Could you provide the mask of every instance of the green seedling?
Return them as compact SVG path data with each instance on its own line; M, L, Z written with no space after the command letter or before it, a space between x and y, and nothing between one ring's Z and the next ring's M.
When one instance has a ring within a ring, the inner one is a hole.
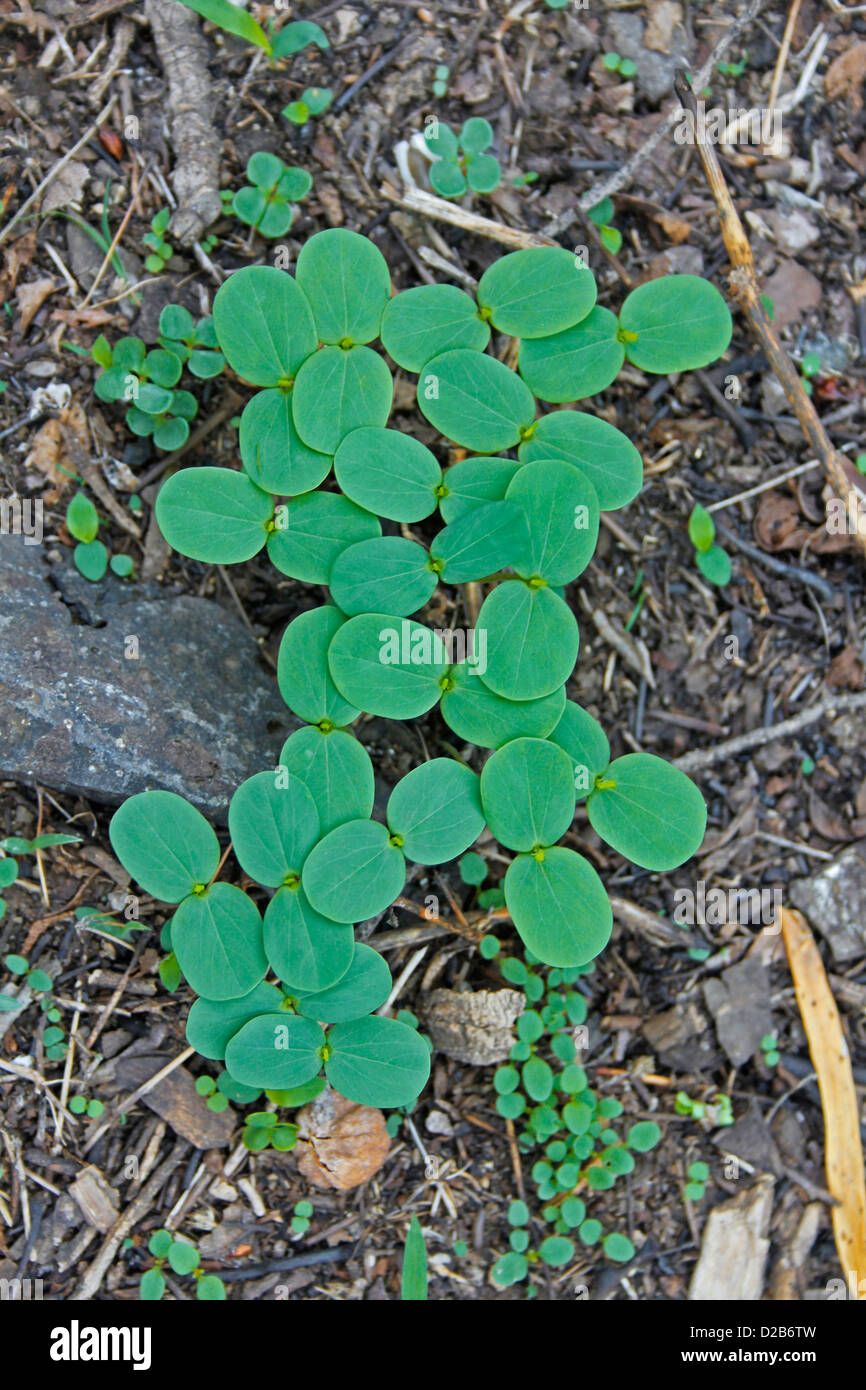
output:
M217 343L212 317L208 316L196 321L185 307L177 305L166 305L161 312L159 321L160 347L174 355L197 378L210 379L220 374L225 366L225 359L217 349Z
M512 186L517 187L529 186L538 180L538 173L535 171L529 171L523 174L519 174L512 177Z
M225 1285L218 1276L204 1273L201 1267L201 1258L197 1248L186 1240L177 1240L169 1230L161 1229L154 1232L148 1243L148 1252L153 1258L153 1264L140 1277L139 1294L142 1301L160 1301L167 1287L163 1269L167 1267L174 1276L195 1278L196 1298L202 1301L225 1301L227 1296Z
M583 1026L587 1015L587 999L575 986L589 968L553 969L542 975L537 957L528 952L524 960L510 956L501 961L503 979L526 994L527 1006L516 1022L518 1040L512 1048L509 1061L495 1072L496 1109L502 1117L519 1124L518 1147L526 1153L544 1149L531 1170L543 1222L552 1226L565 1262L574 1256L573 1233L588 1247L602 1239L602 1223L587 1214L586 1196L612 1188L617 1179L635 1168L634 1154L648 1152L662 1136L654 1121L633 1123L623 1141L611 1123L623 1114L623 1106L614 1096L602 1096L590 1087L585 1069L578 1062L573 1029ZM497 1283L525 1278L528 1240L524 1231L493 1273ZM630 1260L635 1252L630 1240L613 1232L602 1242L609 1259ZM528 1223L528 1207L513 1202L508 1219L521 1228ZM489 958L498 953L485 950L483 939L481 952Z
M110 557L107 548L97 537L100 522L96 508L83 492L78 491L68 504L65 517L67 529L72 537L78 541L73 553L74 564L83 577L91 582L100 582L109 567L117 577L129 577L133 571L133 560L126 554L117 554Z
M479 117L471 117L465 121L458 136L443 122L434 119L427 122L424 133L425 142L434 159L429 170L430 183L436 193L447 199L459 199L467 190L486 194L495 190L501 182L502 172L498 160L488 152L493 142L494 132L488 121Z
M101 334L93 345L92 356L103 369L94 384L94 394L104 402L127 402L126 423L133 434L142 437L152 437L155 445L162 450L172 451L182 446L189 436L189 423L197 414L198 402L191 392L176 388L183 369L186 344L180 339L171 339L171 350L162 347L148 351L143 341L135 337L123 337L112 348ZM207 320L202 320L192 331L208 336ZM196 363L204 363L205 353L195 346ZM214 367L221 354L212 352L213 362ZM168 306L175 312L179 306ZM173 315L167 321L171 326Z
M856 455L854 460L857 470L862 474L866 474L866 452L861 452Z
M84 1096L79 1094L71 1097L68 1104L69 1111L76 1115L84 1115L92 1119L99 1118L104 1112L104 1105L98 1100L94 1098L88 1101Z
M615 52L611 51L605 53L602 58L603 67L610 73L615 73L627 79L635 75L636 71L636 65L634 61L621 56Z
M321 115L328 109L333 99L333 92L330 88L308 87L302 93L301 98L288 104L282 111L283 116L292 123L299 126L304 126L311 117Z
M699 504L693 508L688 524L689 536L695 548L695 562L703 575L709 582L721 587L730 582L732 574L731 560L722 548L714 544L715 536L715 527L711 514Z
M67 1048L63 1027L57 1026L63 1017L52 999L53 980L44 970L31 967L27 958L16 954L9 954L4 959L4 964L9 973L28 986L37 998L39 1008L45 1017L46 1024L42 1036L42 1043L46 1059L50 1062L59 1062L65 1059ZM27 1006L16 996L0 992L0 1012L16 1012Z
M305 1234L309 1228L314 1209L313 1204L308 1200L301 1200L296 1203L293 1210L293 1217L291 1223L292 1230L296 1235L301 1236Z
M702 1200L705 1194L706 1185L710 1178L710 1170L707 1164L702 1162L693 1162L688 1169L688 1181L685 1187L685 1195L688 1200L697 1202Z
M296 204L306 197L312 186L312 179L308 172L298 167L286 167L277 156L261 150L251 156L246 167L247 186L241 188L231 201L231 209L239 219L266 237L281 237L291 228L297 214Z
M742 76L748 66L749 58L748 50L744 50L743 55L740 61L736 63L730 62L722 62L717 64L717 70L720 75L725 76L738 77Z
M779 1065L780 1058L780 1054L778 1050L777 1040L774 1034L763 1035L760 1041L760 1046L764 1061L769 1068L774 1068Z
M642 487L641 455L619 430L583 411L553 411L538 419L527 380L486 352L492 327L535 348L578 329L594 310L597 289L591 272L562 248L537 248L502 257L483 274L475 299L452 286L428 285L392 296L388 265L370 239L334 228L304 243L293 276L270 266L244 267L219 288L213 310L217 342L231 370L256 389L239 420L241 471L208 466L180 469L164 482L156 501L156 520L169 545L204 564L239 564L263 551L278 571L304 585L327 586L330 600L292 618L279 645L276 679L284 701L304 725L287 738L276 766L244 781L230 802L227 825L238 868L226 867L215 832L185 799L158 789L133 796L113 816L109 834L119 861L148 894L175 909L162 941L195 994L186 1036L205 1059L223 1061L233 1083L268 1093L327 1083L356 1103L398 1110L414 1104L430 1073L430 1047L409 1018L378 1015L393 986L384 958L354 939L353 925L386 911L403 892L410 863L433 866L461 859L487 827L512 862L501 883L478 894L481 906L503 905L532 955L559 970L583 968L605 947L613 917L602 882L588 858L558 842L572 831L577 799L585 799L589 822L609 848L658 873L683 864L702 842L707 812L695 783L656 756L634 753L613 759L605 732L565 694L579 647L576 619L561 591L588 567L597 540L600 512L627 504ZM612 318L636 366L664 373L706 363L728 346L732 321L720 294L701 278L680 276L640 286ZM465 758L435 757L408 772L392 790L382 819L374 818L374 765L352 728L362 715L413 720L436 707L466 749ZM378 341L397 365L418 375L418 407L430 426L473 455L444 472L432 448L388 424L394 394L391 373ZM490 582L471 643L413 617L462 584ZM429 547L404 535L383 535L380 518L410 525L438 512ZM263 891L238 887L240 871Z
M0 894L18 880L18 867L14 857L35 854L41 866L41 853L46 848L71 843L77 843L80 837L61 834L41 834L32 839L16 836L6 838L0 842ZM5 915L6 909L5 899L0 895L0 920ZM9 1007L0 1004L0 1008Z
M329 41L320 27L311 21L289 22L276 34L270 22L267 33L252 16L239 6L227 0L180 0L183 4L223 30L265 51L272 63L276 63L279 59L291 56L312 44L323 50L329 48Z
M152 274L160 275L173 254L173 249L165 238L171 214L169 208L163 208L152 218L150 231L144 235L143 240L150 253L144 260L145 269Z
M616 255L622 247L622 237L620 231L611 225L614 214L614 207L612 199L608 197L588 211L587 215L592 223L598 227L602 242L606 249Z
M674 1109L676 1113L690 1116L697 1121L706 1121L709 1126L727 1127L734 1123L732 1104L730 1097L723 1093L718 1093L711 1103L699 1102L690 1098L686 1092L680 1090L675 1097Z
M482 856L474 852L467 852L458 861L459 872L463 882L476 887L483 883L487 876L487 864Z
M444 98L447 94L450 75L450 68L446 65L442 64L435 67L432 89L433 95L439 98Z
M401 1281L401 1301L426 1301L428 1296L428 1279L426 1246L422 1229L417 1216L412 1216L405 1243Z
M815 352L809 352L803 356L800 363L801 383L807 394L811 395L813 390L812 381L821 371L821 362L820 355Z

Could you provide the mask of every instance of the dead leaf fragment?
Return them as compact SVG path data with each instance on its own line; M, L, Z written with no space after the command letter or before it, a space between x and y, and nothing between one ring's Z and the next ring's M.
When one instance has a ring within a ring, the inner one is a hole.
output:
M19 285L16 294L16 300L21 312L19 330L22 337L26 334L31 322L41 306L54 291L56 287L55 280L51 277L29 282Z
M863 106L862 86L866 75L866 43L858 43L846 49L830 64L825 75L825 89L827 98L831 101L841 98L850 104L852 114L859 112Z
M86 184L90 175L89 165L73 160L62 168L46 189L41 206L42 215L46 216L58 209L64 208L72 204L79 204Z
M781 909L782 929L799 1007L817 1077L825 1125L825 1162L828 1190L838 1201L830 1212L836 1246L845 1279L858 1290L858 1298L866 1300L866 1186L858 1104L848 1047L820 954L806 920L800 912Z
M295 1151L300 1172L317 1187L349 1190L367 1181L381 1168L389 1151L390 1139L381 1110L358 1105L329 1090L298 1111L299 1136Z

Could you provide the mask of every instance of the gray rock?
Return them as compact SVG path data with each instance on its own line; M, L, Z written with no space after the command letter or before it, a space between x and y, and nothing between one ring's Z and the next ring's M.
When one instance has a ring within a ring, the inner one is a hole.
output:
M805 914L811 924L826 938L835 961L844 962L866 953L866 841L859 841L847 848L834 860L810 877L793 881L790 886L790 897L793 904Z
M773 1017L769 1002L769 979L766 967L756 957L750 956L723 972L719 980L711 979L706 981L703 988L706 1003L714 1017L718 1039L733 1066L741 1066L759 1050L761 1037L773 1031Z
M644 46L645 25L638 15L629 13L611 14L607 20L607 49L634 61L636 65L635 79L639 92L652 102L657 102L672 91L676 70L680 67L689 68L684 30L680 24L673 29L670 55Z
M209 600L168 595L156 584L126 584L110 575L98 585L86 583L66 562L50 571L43 559L43 547L25 544L25 536L0 534L0 706L4 733L0 743L0 777L41 785L112 804L146 788L163 788L184 795L205 813L224 821L226 804L237 785L252 773L274 765L284 738L299 724L282 703L274 680L259 664L257 647L240 620Z

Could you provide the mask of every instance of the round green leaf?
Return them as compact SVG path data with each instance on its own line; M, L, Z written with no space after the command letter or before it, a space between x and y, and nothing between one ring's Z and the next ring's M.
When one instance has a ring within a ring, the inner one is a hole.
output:
M269 963L280 980L292 991L312 992L329 988L344 976L351 964L355 947L352 928L348 925L337 925L314 910L301 886L281 888L268 905L264 919L264 946Z
M303 361L316 351L318 339L310 305L299 283L284 271L268 266L249 266L236 271L218 290L213 305L214 326L219 345L230 367L245 381L258 386L275 387L294 378Z
M478 285L478 303L499 331L523 339L545 338L569 328L586 317L595 304L597 292L594 276L575 254L557 247L537 247L513 252L494 262L483 275Z
M566 683L577 659L579 637L576 619L567 604L547 587L533 588L520 581L508 581L497 586L483 602L476 627L487 632L487 670L479 673L487 686L502 698L524 701L538 699L551 694Z
M261 983L246 995L230 1000L216 1001L200 998L194 1002L187 1017L186 1032L187 1041L200 1055L213 1060L223 1060L227 1046L234 1034L247 1022L261 1013L272 1012L279 1007L282 997L279 991L270 984Z
M537 1056L533 1056L524 1065L522 1071L522 1077L524 1089L528 1097L537 1104L546 1101L551 1094L553 1087L553 1073L551 1068L545 1060Z
M267 191L275 186L283 173L284 166L279 157L269 151L258 151L251 155L247 163L245 173L249 182L257 187Z
M730 558L724 550L717 546L711 546L708 550L696 552L695 558L697 566L708 581L718 586L723 587L730 582L732 575L732 570Z
M363 747L353 735L342 730L321 731L317 728L304 728L294 732L284 744L280 757L280 764L307 785L316 803L323 835L345 821L366 818L371 814L374 800L374 775L371 760Z
M546 459L561 458L577 467L594 486L601 510L613 510L632 500L640 490L643 478L643 465L640 453L624 434L604 420L583 412L567 410L548 414L539 420L531 440L525 441L518 450L523 463Z
M401 522L414 522L432 514L437 501L436 489L443 479L439 464L429 449L411 436L397 430L380 428L360 428L347 435L339 447L334 461L336 478L343 492L360 506L382 517Z
M172 946L181 970L194 991L209 1000L235 999L246 995L261 982L268 968L262 941L262 922L257 908L250 898L237 887L218 881L204 893L184 898L172 920Z
M715 527L712 516L703 506L695 505L689 518L688 527L689 536L692 543L698 551L707 551L712 546L715 536Z
M330 1024L355 1020L373 1012L388 999L392 986L391 972L382 956L371 947L358 942L349 969L336 984L320 992L305 995L299 999L297 1007L300 1014L326 1024ZM332 932L341 929L331 927Z
M461 662L449 671L448 686L442 696L441 709L445 722L460 738L484 748L497 748L518 737L545 738L555 728L565 706L565 691L564 686L542 699L525 701L505 699L495 694L485 685L482 677L486 666L486 641L480 648L475 669L470 661Z
M232 199L231 208L237 218L248 226L256 227L264 216L268 208L268 202L264 191L256 187L244 186L237 191Z
M172 792L153 790L130 796L114 814L109 825L109 837L115 853L125 868L147 893L162 901L176 904L193 892L194 887L207 884L215 875L220 859L220 848L216 835L201 813L182 797Z
M291 621L282 637L278 654L277 679L280 692L287 706L300 718L311 724L317 725L323 722L340 727L352 723L361 712L342 698L331 678L328 661L329 646L335 634L345 621L341 613L332 605L322 605L297 616Z
M227 1297L227 1292L224 1284L218 1276L213 1274L208 1274L199 1278L196 1285L196 1298L201 1301L225 1301Z
M423 607L430 598L437 584L437 576L430 564L430 557L421 545L401 537L387 536L359 542L348 547L335 559L330 578L331 597L342 611L350 616L387 609L396 616L407 616Z
M600 724L574 701L567 701L560 720L549 735L550 741L564 750L572 760L575 791L579 797L587 795L593 786L596 776L608 767L610 760L610 748L608 739Z
M321 1028L312 1020L281 1012L260 1015L246 1024L232 1039L226 1051L226 1065L234 1079L244 1084L263 1088L288 1089L309 1082L321 1069L321 1052L326 1041Z
M187 421L181 418L168 418L158 423L153 433L153 439L155 446L167 452L180 448L189 436L189 427Z
M554 459L541 461L521 469L509 486L506 501L518 504L527 519L530 539L530 553L527 562L512 561L516 570L525 577L540 576L550 585L564 585L572 581L586 568L595 550L599 527L599 503L594 487L584 475L569 463Z
M207 563L232 564L250 559L264 546L273 514L273 498L252 483L246 474L225 468L206 466L183 469L167 479L157 495L155 516L166 542L182 554Z
M268 389L259 392L249 400L240 417L239 446L245 471L256 485L265 491L283 496L296 496L316 488L329 473L332 462L331 457L308 448L299 437L294 424L291 392L287 390Z
M612 1233L604 1238L602 1245L606 1256L612 1261L619 1263L627 1262L635 1256L635 1247L629 1238L620 1233Z
M492 126L486 119L478 117L470 117L464 123L458 137L458 144L465 155L470 156L479 154L488 149L493 142L494 134Z
M604 949L612 932L612 910L602 882L588 861L570 849L556 847L542 851L543 857L521 854L510 864L504 883L506 902L516 929L529 950L546 964L568 967L586 964Z
M312 177L307 170L296 166L289 166L284 171L277 184L277 190L279 194L293 202L299 202L309 193L313 185Z
M706 806L700 790L684 773L661 758L650 754L628 754L615 760L603 776L616 785L594 789L587 801L587 811L591 825L604 841L640 867L657 871L671 870L687 861L701 845L706 827Z
M448 469L443 481L445 491L440 500L440 511L444 521L450 525L473 509L487 502L504 500L509 484L522 466L518 461L505 458L481 457L467 458L456 463Z
M384 427L391 411L393 388L391 375L382 357L368 347L344 348L329 346L321 349L305 362L298 373L293 394L293 410L295 426L300 437L309 448L327 454L335 454L344 438L352 431L364 427Z
M235 854L242 868L255 881L268 887L279 887L291 873L298 874L307 855L319 837L319 817L313 797L304 783L288 774L264 771L250 777L238 787L231 800L228 812L228 825Z
M567 1237L553 1236L544 1240L539 1248L539 1254L543 1262L552 1267L558 1267L567 1264L574 1256L574 1245Z
M429 173L430 183L435 192L445 199L459 198L467 191L467 181L458 164L449 158L436 159L430 166Z
M661 1130L655 1122L649 1121L640 1121L629 1128L627 1139L628 1147L634 1151L642 1153L650 1151L659 1141L661 1137Z
M478 193L489 193L498 187L501 181L502 173L498 160L492 155L485 153L471 156L467 159L465 174L469 188Z
M361 1105L390 1108L413 1104L426 1084L430 1071L430 1052L425 1042L413 1028L389 1018L367 1017L350 1022L338 1023L328 1033L329 1056L325 1064L325 1073L332 1086L347 1099Z
M478 775L450 758L437 758L421 764L403 777L391 793L387 808L387 820L391 831L402 839L402 851L407 858L421 864L439 864L455 858L473 843L484 826Z
M193 339L195 331L195 322L191 313L184 307L180 305L168 304L162 309L159 319L159 333L168 339L179 340Z
M278 510L276 528L268 536L268 556L276 568L290 577L308 583L327 584L335 560L342 550L355 542L380 535L381 527L377 518L338 493L313 491L294 498Z
M521 1253L511 1251L499 1259L493 1268L491 1276L496 1286L503 1288L509 1287L523 1280L528 1272L528 1263L526 1257Z
M725 300L713 284L702 277L691 275L671 275L651 280L639 286L628 295L620 310L620 325L627 335L637 334L636 340L625 342L627 357L639 368L648 372L662 374L705 367L725 352L732 337L732 319Z
M108 552L102 541L94 540L86 543L79 543L75 548L73 554L74 563L84 578L92 582L97 582L104 577L108 566Z
M312 308L319 339L326 344L368 343L378 336L384 309L391 295L390 273L386 261L373 242L355 232L339 227L317 233L305 242L298 258L296 273L297 283L306 295Z
M200 1265L200 1258L199 1253L195 1247L184 1241L173 1241L168 1250L168 1262L174 1272L181 1276L190 1274Z
M314 909L333 922L351 923L368 919L387 908L401 892L405 881L406 863L401 851L392 844L386 827L372 820L355 820L343 824L328 833L312 850L305 863L302 874L303 887Z
M95 539L99 528L99 518L97 510L91 500L83 493L79 491L74 496L68 505L66 511L66 525L70 533L76 540L87 543Z
M159 1301L162 1297L166 1287L165 1278L157 1268L150 1268L142 1274L139 1285L139 1296L142 1301Z
M512 447L531 426L535 417L535 402L522 379L492 356L467 349L456 349L441 354L427 363L419 378L417 390L418 403L422 413L437 430L456 443L476 452L493 453Z
M430 118L425 122L424 139L426 144L431 153L447 160L455 160L458 156L458 141L456 135L445 122L441 122L434 118Z
M575 809L575 794L571 761L562 749L544 739L518 738L504 745L487 760L482 771L480 787L484 816L493 835L508 848L519 851L528 851L540 846L549 846L559 839L571 825Z
M162 349L156 349L147 353L142 371L147 380L162 388L169 389L177 384L182 370L182 365L176 355Z
M506 566L512 566L522 571L531 568L532 552L526 509L512 501L504 500L482 504L470 510L440 531L431 543L431 556L438 565L443 581L454 584L483 578Z
M432 358L452 349L485 350L490 338L490 327L479 315L478 306L468 294L452 285L422 285L402 292L390 300L385 309L381 327L381 337L384 346L397 365L412 373L419 373Z
M0 860L0 889L8 888L18 878L18 867L16 861L12 858L4 858Z
M262 236L273 238L284 236L294 222L295 214L294 208L284 201L278 200L269 203L258 225L258 230Z
M337 632L329 648L329 665L334 684L345 699L368 713L396 719L410 719L427 712L439 699L448 664L444 645L438 633L411 619L375 613L350 618Z
M595 394L605 389L616 378L625 358L625 350L618 338L619 323L612 311L597 305L580 323L548 337L526 340L521 343L518 365L520 373L535 396L544 401L557 403L572 402Z

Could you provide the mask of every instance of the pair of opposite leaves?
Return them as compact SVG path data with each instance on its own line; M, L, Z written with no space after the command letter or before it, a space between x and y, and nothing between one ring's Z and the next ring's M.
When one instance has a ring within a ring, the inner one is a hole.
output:
M339 1092L357 1103L392 1106L410 1103L424 1086L429 1072L429 1049L414 1030L391 1019L368 1017L390 994L390 972L376 951L354 943L352 927L318 915L304 895L290 864L306 859L319 838L318 814L310 792L293 777L277 792L273 773L261 773L241 785L230 807L230 828L240 863L258 880L277 889L263 920L251 899L235 885L211 881L221 859L218 841L207 821L183 798L169 792L149 791L128 799L111 820L110 838L120 861L146 890L162 900L179 904L170 928L171 945L183 973L201 998L190 1017L190 1041L208 1056L224 1055L233 1080L248 1086L290 1089L309 1081L322 1069ZM295 1014L287 1011L280 992L262 982L270 964L292 992ZM326 1038L320 1024L331 1025Z

